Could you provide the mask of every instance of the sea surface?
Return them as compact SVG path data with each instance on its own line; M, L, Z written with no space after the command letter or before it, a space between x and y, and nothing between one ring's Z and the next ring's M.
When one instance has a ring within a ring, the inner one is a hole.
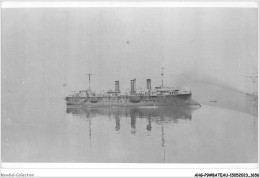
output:
M248 104L248 112L223 107L216 102L202 103L201 108L179 107L143 107L139 108L129 107L115 107L93 108L67 107L64 99L55 99L32 99L25 102L19 101L12 103L2 105L2 162L44 162L48 163L52 162L71 163L256 163L258 155L257 151L258 139L258 131L257 108Z

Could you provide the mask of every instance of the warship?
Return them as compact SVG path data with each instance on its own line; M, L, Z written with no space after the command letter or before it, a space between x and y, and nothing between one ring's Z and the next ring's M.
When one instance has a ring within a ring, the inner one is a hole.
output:
M105 92L98 94L90 89L90 76L94 74L87 74L89 77L89 89L85 90L77 91L66 97L67 106L76 106L91 107L114 106L174 106L180 106L185 105L200 106L200 104L192 99L192 94L191 90L185 89L181 89L178 87L170 87L164 86L163 81L164 72L163 71L164 68L162 68L162 85L154 88L151 87L151 79L147 79L146 84L146 89L142 89L136 90L136 79L130 80L130 90L126 91L125 93L121 93L120 89L119 80L115 81L115 86L114 90L109 90Z

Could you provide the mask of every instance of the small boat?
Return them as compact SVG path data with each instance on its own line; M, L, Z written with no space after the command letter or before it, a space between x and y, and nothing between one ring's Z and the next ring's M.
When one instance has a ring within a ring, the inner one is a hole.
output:
M217 100L209 100L209 102L215 102L216 104Z

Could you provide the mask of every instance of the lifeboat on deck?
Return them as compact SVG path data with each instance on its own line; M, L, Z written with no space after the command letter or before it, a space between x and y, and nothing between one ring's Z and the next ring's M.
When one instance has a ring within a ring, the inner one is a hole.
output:
M90 97L90 99L89 99L91 103L97 103L99 101L100 97L98 97L92 96L94 97Z
M129 99L130 97L130 102L134 103L138 103L142 100L142 96L136 95L134 96L130 96Z

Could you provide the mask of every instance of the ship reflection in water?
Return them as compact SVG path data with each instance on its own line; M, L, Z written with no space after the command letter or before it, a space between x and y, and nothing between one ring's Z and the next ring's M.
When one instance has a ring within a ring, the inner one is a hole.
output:
M147 121L147 125L146 130L148 131L152 131L152 123L160 125L166 124L177 123L181 120L184 121L190 121L192 118L192 111L196 109L197 108L186 107L180 106L182 107L174 107L176 108L168 107L159 107L155 108L153 107L140 107L136 108L128 107L130 108L124 107L115 107L93 108L67 108L67 114L71 113L75 116L84 116L87 118L95 118L99 116L108 116L108 118L114 118L115 120L115 131L119 131L120 129L120 119L123 118L130 118L131 131L132 135L136 133L136 127L137 119L146 119Z
M154 140L147 145L151 144L154 145L154 150L149 152L152 154L156 154L158 158L158 151L161 156L160 161L156 158L156 162L165 162L166 160L166 147L167 145L165 137L165 126L173 124L177 124L180 122L190 122L192 118L192 112L197 109L195 108L181 106L179 107L137 107L139 108L131 107L115 107L93 108L67 108L67 113L73 115L73 119L84 119L88 121L88 132L90 144L89 146L94 147L91 145L98 145L93 143L93 138L96 134L96 142L104 142L104 137L100 139L101 132L106 132L106 129L109 129L110 134L113 129L115 134L119 134L122 133L122 138L119 140L126 139L130 135L134 135L139 134L137 140L129 139L125 150L120 150L117 148L112 148L118 150L118 152L125 152L124 154L130 154L126 152L135 151L137 156L139 152L132 147L134 144L139 145L141 144L144 148L147 143L142 137L146 136L150 136L154 128L155 132L154 138L158 138L154 144ZM144 160L140 159L139 160L135 159L132 160L128 158L124 160L125 156L120 159L108 160L108 162L153 162L148 159L144 158ZM120 148L121 148L124 143L123 142L119 143L118 142L114 144ZM95 125L99 125L97 130L93 130L92 127L96 128L92 122L96 122ZM107 138L110 142L114 143L113 136ZM100 147L106 147L106 144L101 144ZM139 146L138 150L142 150L143 148ZM142 158L143 154L139 154L140 158ZM111 152L111 150L106 150L106 152ZM102 162L107 162L106 160L102 160ZM159 145L160 149L157 149ZM109 128L106 127L108 124ZM93 153L93 148L91 152ZM152 146L148 151L152 148Z
M206 105L204 105L200 108L180 107L141 107L137 108L131 107L107 107L99 108L67 107L66 128L69 134L68 139L71 144L70 149L72 149L77 162L87 162L91 163L95 162L108 163L205 163L209 162L214 163L220 163L257 162L257 118L249 114Z

